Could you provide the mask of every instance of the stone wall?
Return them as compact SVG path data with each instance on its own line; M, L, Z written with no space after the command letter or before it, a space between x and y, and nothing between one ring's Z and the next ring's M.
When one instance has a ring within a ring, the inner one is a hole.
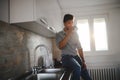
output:
M29 70L34 64L34 53L35 55L34 51L35 47L40 44L43 44L47 46L50 52L52 52L52 46L51 39L43 37L30 31L28 31L14 25L10 25L4 22L0 21L0 80L7 80L9 78L20 75L25 72Z

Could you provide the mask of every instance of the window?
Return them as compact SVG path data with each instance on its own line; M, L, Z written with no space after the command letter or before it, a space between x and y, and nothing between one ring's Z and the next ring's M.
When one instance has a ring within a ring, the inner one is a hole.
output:
M82 19L84 20L79 20L77 21L77 25L78 29L77 32L79 36L79 39L83 48L84 51L90 51L90 40L89 27L88 19Z
M93 50L98 51L108 50L107 34L106 29L106 23L105 18L90 18L90 20L88 19L79 19L77 22L77 28L78 28L77 32L79 36L79 39L83 48L83 51L91 51L91 46ZM94 47L91 45L91 40L93 40L92 42L93 42L95 47ZM91 34L89 33L92 32L94 36L94 40L93 39ZM93 26L90 26L91 23Z
M106 23L104 18L95 18L94 21L94 34L95 44L95 48L97 51L100 50L108 50L107 41L106 28Z

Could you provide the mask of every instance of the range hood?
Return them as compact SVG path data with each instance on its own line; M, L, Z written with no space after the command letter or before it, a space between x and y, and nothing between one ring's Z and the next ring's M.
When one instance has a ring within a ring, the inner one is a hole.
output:
M16 25L28 30L29 30L38 34L45 37L55 37L55 33L56 33L55 29L53 27L49 27L47 23L47 21L46 23L44 19L38 19L40 20L26 22L14 23L12 24L15 25Z

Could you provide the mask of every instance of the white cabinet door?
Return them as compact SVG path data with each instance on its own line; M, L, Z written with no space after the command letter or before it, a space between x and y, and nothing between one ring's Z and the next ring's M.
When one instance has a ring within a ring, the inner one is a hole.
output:
M5 22L9 22L8 18L9 20L8 11L9 7L8 9L9 5L8 7L9 1L7 0L0 0L0 20Z
M13 23L26 22L35 20L35 0L10 0L10 23Z
M62 19L60 18L62 18L61 14L61 10L59 5L58 4L57 0L36 0L36 14L38 19L41 18L45 18L47 20L48 24L50 27L54 27L57 31L62 30L61 27L62 29L61 25L62 27Z

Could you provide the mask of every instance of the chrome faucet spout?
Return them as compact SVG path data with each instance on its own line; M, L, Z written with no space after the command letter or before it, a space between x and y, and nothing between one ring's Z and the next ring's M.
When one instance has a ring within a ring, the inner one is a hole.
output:
M45 56L48 56L47 58L45 57L43 58L43 62L44 62L42 66L46 67L46 60L47 60L51 61L49 57L49 52L48 47L45 45L41 44L37 46L34 51L35 51L34 54L34 66L36 66L36 51L37 49L42 47L45 48L46 52Z

